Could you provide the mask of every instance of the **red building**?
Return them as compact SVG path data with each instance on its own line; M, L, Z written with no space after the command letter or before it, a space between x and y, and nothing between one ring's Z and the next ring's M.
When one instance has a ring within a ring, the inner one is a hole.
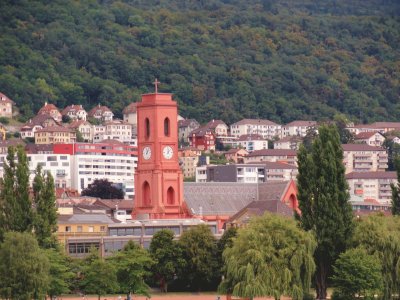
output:
M200 150L215 150L215 139L216 141L215 134L211 131L213 130L203 127L202 127L195 130L190 133L189 138L190 147L192 147L196 148Z

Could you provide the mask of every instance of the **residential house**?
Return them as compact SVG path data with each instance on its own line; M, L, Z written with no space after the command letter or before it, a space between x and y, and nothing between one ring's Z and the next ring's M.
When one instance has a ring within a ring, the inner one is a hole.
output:
M128 123L136 127L137 127L137 103L135 102L133 102L131 103L123 109L123 121Z
M296 166L297 164L297 151L295 150L277 149L265 149L263 150L258 150L248 154L244 159L245 164L246 163L251 163L264 161L277 162L281 162Z
M178 132L179 142L182 144L188 143L189 141L189 137L191 132L196 129L200 127L200 124L194 119L184 119L186 120L182 120L178 121Z
M35 144L45 144L66 143L75 143L76 141L76 132L73 130L69 128L61 126L49 126L51 127L46 127L42 129L37 130L34 134L35 138Z
M354 137L354 141L357 143L362 143L367 144L371 146L376 146L381 147L383 144L385 140L385 137L379 132L361 132Z
M201 151L195 148L186 148L184 149L179 149L178 154L180 164L184 178L195 178L196 168L197 167L199 162L199 158L201 155Z
M20 132L21 138L34 138L35 134L36 131L47 127L60 125L58 124L61 124L54 119L54 118L47 114L42 114L36 116L29 120L21 127Z
M243 163L244 161L243 157L244 158L249 153L247 150L239 148L233 148L224 153L225 157L228 161L232 161L235 163Z
M268 140L262 137L261 135L257 134L244 134L246 135L241 135L236 141L236 147L240 147L244 149L249 153L257 150L268 149Z
M97 142L105 140L115 140L119 141L123 143L130 144L133 138L132 135L132 124L121 120L115 120L109 121L104 123L103 126L105 130L100 133L95 133L93 138L94 142ZM97 129L100 126L96 126Z
M273 122L269 120L255 119L244 119L235 123L230 126L231 135L237 137L245 135L261 135L265 139L272 140L276 137L281 137L281 125Z
M276 141L274 141L274 149L285 149L298 150L303 141L302 137L298 136L286 136L281 139Z
M8 140L0 140L0 154L5 154L3 159L0 159L2 161L4 161L5 157L5 156L8 152L8 148L11 146L16 147L20 145L23 146L25 146L25 142L21 139L10 139ZM0 172L2 168L2 165L0 165ZM0 177L2 177L1 175Z
M89 111L88 116L103 122L108 121L112 121L113 119L114 114L113 113L109 108L105 106L102 106L99 104L93 108Z
M213 120L209 122L208 122L204 127L210 130L214 133L216 138L217 138L220 136L227 136L228 134L229 127L221 120Z
M349 186L350 194L360 196L366 201L367 200L372 199L384 204L390 204L392 195L391 184L397 184L397 172L378 172L353 172L346 174L346 179Z
M72 120L82 120L86 121L87 117L87 113L85 109L84 109L82 105L73 105L75 104L68 106L61 112L62 116L67 116Z
M12 118L13 114L13 105L15 105L15 102L13 101L4 94L0 92L0 117Z
M345 171L346 173L357 172L384 171L388 166L388 155L386 149L380 147L372 146L365 144L343 144L342 146L344 154L344 158L343 162L346 169Z
M297 120L292 122L291 122L283 126L282 127L282 137L292 136L296 136L305 137L308 131L313 128L316 128L318 122L314 121L307 121Z
M58 109L54 104L50 104L46 102L45 102L44 106L39 110L38 115L47 115L51 116L54 120L58 122L62 122L62 115Z
M211 150L215 150L215 144L216 144L215 140L215 135L212 130L205 127L201 127L192 131L189 137L189 143L190 147L193 147L203 151Z
M76 120L68 124L68 128L69 128L75 131L79 131L80 132L82 137L85 142L93 142L94 132L94 127L90 122L83 120Z

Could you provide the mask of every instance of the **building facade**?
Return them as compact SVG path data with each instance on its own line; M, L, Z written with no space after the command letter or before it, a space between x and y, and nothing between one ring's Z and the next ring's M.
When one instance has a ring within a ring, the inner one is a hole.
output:
M305 137L308 131L313 128L316 128L317 124L317 122L313 121L302 121L298 120L289 123L283 126L282 127L282 137L292 136L296 136Z
M276 137L281 137L281 125L268 120L254 119L244 119L235 123L230 126L231 135L237 137L245 135L259 135L268 140L272 140Z
M15 102L13 101L4 94L2 93L0 93L0 117L12 118L13 114L13 105L15 105Z
M342 146L344 154L344 158L343 162L346 169L345 173L358 172L385 171L388 166L388 156L387 151L383 148L369 145L365 144L343 144Z
M49 127L43 128L38 130L34 132L35 142L35 144L46 144L67 143L75 143L76 141L76 133L75 131L70 129L70 128L59 126L51 126Z
M286 163L290 165L296 166L297 164L297 151L295 150L273 149L267 149L263 150L253 151L254 152L248 154L244 159L244 163L265 162L265 161L270 162L277 162Z

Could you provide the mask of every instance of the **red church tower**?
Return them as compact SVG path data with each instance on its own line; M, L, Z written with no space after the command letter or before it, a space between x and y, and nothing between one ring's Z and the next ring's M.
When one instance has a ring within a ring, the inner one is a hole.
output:
M142 96L142 101L137 104L137 127L138 149L138 166L135 175L135 202L132 214L133 219L165 219L184 218L188 217L187 210L184 205L183 194L183 176L179 165L178 154L177 103L172 100L172 94L162 93L157 93L157 79L155 85L156 89L154 94L146 94Z

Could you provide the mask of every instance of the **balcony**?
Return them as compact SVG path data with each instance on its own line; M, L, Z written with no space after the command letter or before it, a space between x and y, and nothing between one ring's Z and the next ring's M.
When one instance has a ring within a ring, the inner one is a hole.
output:
M64 172L57 172L56 175L58 177L64 177L68 175Z
M355 195L363 195L364 191L363 193L363 189L355 189L354 192Z

